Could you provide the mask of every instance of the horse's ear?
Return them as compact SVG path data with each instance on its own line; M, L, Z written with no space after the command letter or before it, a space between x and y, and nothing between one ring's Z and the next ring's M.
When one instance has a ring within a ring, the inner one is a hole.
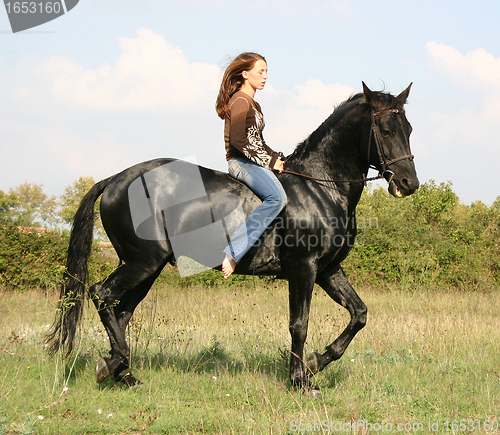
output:
M405 104L409 95L411 87L413 83L410 83L410 84L401 94L396 97L396 101L398 102L398 106L401 107Z
M365 102L369 104L373 107L377 107L381 102L381 101L378 95L374 92L369 89L363 81L362 83L364 96L365 98Z

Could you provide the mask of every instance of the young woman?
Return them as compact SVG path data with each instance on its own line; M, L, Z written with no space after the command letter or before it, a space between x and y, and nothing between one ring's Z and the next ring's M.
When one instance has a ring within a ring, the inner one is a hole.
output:
M262 133L265 124L260 106L254 99L256 91L264 88L267 78L267 64L265 58L256 53L243 53L236 57L227 68L224 74L216 104L216 109L218 116L226 121L224 130L226 153L230 175L246 184L263 202L254 210L245 223L234 234L229 245L224 251L226 256L221 267L226 279L234 272L236 265L285 206L287 201L284 189L272 170L282 172L284 163L279 154L266 145Z

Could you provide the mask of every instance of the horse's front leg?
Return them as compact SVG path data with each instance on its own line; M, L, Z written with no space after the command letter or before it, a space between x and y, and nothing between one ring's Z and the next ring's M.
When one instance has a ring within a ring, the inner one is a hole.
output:
M315 278L315 267L311 264L306 264L300 263L289 269L288 277L289 281L289 305L290 315L289 328L292 341L290 367L290 378L293 386L309 388L309 381L304 369L303 356L304 345L307 335L311 299Z
M310 373L316 373L322 370L332 361L339 359L343 354L354 337L366 324L367 308L349 282L342 269L339 265L330 272L321 274L317 278L316 283L322 287L331 298L348 310L351 316L351 320L345 329L341 334L333 343L326 347L326 352L322 355L315 352L308 356L306 364Z

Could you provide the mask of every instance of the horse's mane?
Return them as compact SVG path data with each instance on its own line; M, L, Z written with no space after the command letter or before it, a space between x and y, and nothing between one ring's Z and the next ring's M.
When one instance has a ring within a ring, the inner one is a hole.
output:
M342 124L355 122L368 111L372 109L376 112L394 109L396 108L401 109L398 105L396 97L388 93L380 92L375 92L379 99L376 105L371 105L365 101L365 97L363 93L353 95L345 101L341 103L336 107L331 115L307 138L296 146L292 154L288 156L288 160L295 161L299 161L320 143L324 137L332 132L334 128ZM351 116L347 117L348 112Z

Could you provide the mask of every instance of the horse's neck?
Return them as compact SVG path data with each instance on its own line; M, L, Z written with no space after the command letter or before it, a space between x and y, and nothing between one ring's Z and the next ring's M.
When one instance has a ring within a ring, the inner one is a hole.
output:
M362 179L368 170L368 166L360 154L360 139L356 129L345 130L333 129L314 144L309 144L307 140L302 146L301 154L297 156L290 162L290 166L299 169L305 173L314 177L321 178L326 178L338 180Z
M366 157L361 155L360 147L361 141L361 126L354 126L349 129L337 127L326 130L322 138L315 137L314 143L309 143L311 137L303 143L297 153L291 157L288 169L324 180L332 180L332 182L319 183L320 188L329 197L333 191L341 192L344 198L348 198L348 207L352 212L359 201L364 185L362 181L368 171L368 165ZM339 180L350 180L343 183Z

